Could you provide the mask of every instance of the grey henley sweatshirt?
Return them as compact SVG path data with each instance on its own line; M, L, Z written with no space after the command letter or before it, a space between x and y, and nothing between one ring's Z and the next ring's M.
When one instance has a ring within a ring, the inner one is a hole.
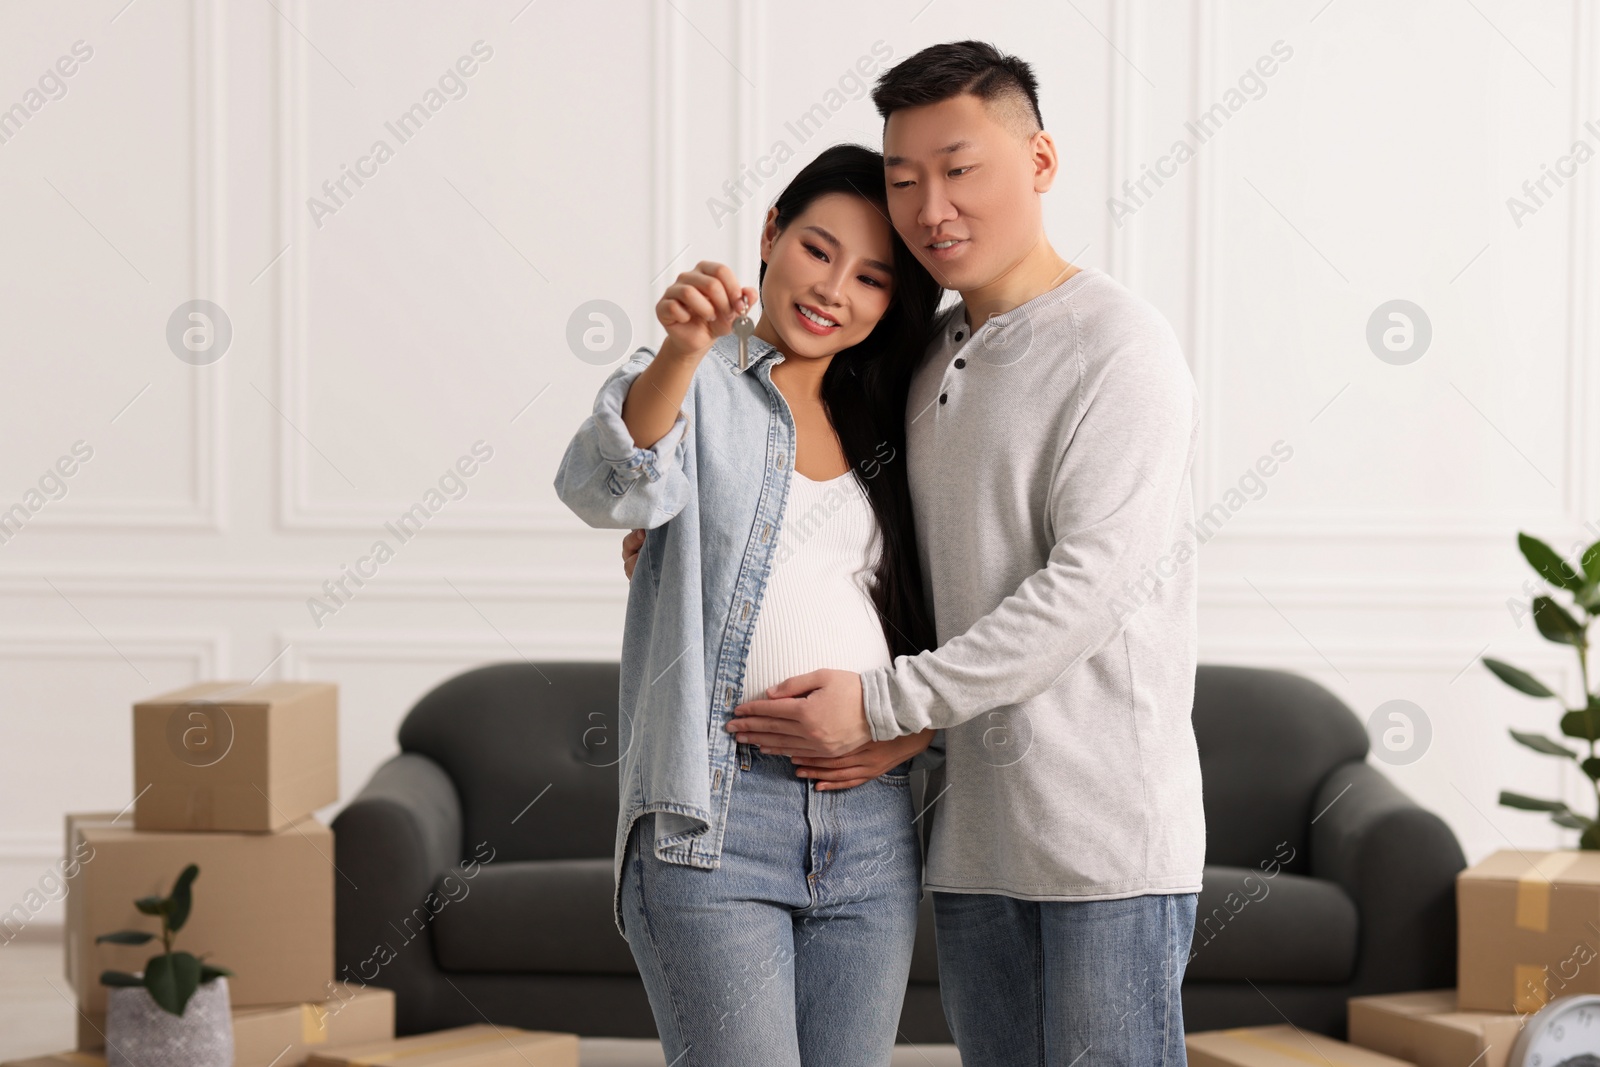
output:
M942 330L914 377L908 401L908 467L923 571L940 647L863 674L865 706L873 736L880 740L933 727L945 729L944 792L932 801L927 888L1045 900L1103 899L1199 891L1206 849L1200 770L1191 720L1196 663L1196 546L1190 476L1198 438L1199 406L1196 387L1171 327L1155 308L1098 269L1088 268L1026 303L971 329L959 303L942 319Z

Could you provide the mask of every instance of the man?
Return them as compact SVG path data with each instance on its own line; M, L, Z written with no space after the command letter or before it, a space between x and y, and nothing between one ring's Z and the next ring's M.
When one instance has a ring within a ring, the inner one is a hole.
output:
M1030 66L977 41L931 46L883 73L872 96L883 118L886 179L892 225L937 279L962 295L914 377L908 401L907 459L922 561L940 646L863 675L828 669L794 677L739 707L727 728L743 740L815 768L871 742L937 727L944 732L944 785L927 797L934 820L925 878L934 898L943 1006L966 1064L1185 1065L1180 987L1190 948L1206 844L1200 774L1190 718L1196 660L1195 566L1190 478L1200 416L1196 390L1174 333L1158 311L1098 270L1075 267L1054 252L1043 230L1041 197L1058 175L1057 147L1042 125Z

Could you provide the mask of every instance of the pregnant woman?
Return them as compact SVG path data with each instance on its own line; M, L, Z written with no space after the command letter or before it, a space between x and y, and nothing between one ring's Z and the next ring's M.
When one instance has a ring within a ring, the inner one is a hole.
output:
M911 367L928 346L941 290L887 222L882 156L859 145L838 145L821 152L779 195L764 224L758 294L718 263L702 262L669 285L654 311L668 335L657 353L642 347L609 377L562 459L555 482L560 498L590 526L647 531L628 598L621 664L622 745L614 916L638 964L668 1061L676 1067L841 1067L888 1064L904 995L921 891L921 859L908 782L911 760L928 747L933 731L866 745L845 756L796 762L736 741L722 728L739 702L792 675L824 667L859 671L929 647L933 633L921 583L904 460L905 402ZM734 321L759 298L762 311L742 352Z

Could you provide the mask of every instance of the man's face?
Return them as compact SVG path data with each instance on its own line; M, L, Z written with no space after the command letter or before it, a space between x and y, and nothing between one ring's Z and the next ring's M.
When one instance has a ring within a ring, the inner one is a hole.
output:
M945 288L971 292L993 282L1023 259L1041 238L1040 193L1049 188L1055 173L1053 151L1038 152L1043 133L1027 139L1001 122L989 105L968 93L935 104L893 111L884 130L887 196L892 224L911 250Z

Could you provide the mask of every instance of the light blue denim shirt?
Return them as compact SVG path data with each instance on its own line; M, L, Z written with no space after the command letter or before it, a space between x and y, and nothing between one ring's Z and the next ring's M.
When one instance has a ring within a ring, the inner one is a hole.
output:
M620 802L614 853L614 920L622 931L619 893L622 856L635 818L657 811L655 850L661 860L710 869L719 866L726 817L741 747L723 727L745 695L741 689L758 607L771 569L793 469L796 434L789 405L769 375L785 356L761 338L750 338L748 367L739 371L737 339L730 334L717 339L696 370L682 408L670 430L651 448L636 447L620 413L630 387L656 354L642 346L604 381L590 414L570 442L555 476L560 499L591 527L648 530L629 592L621 657L619 732L624 751L619 763ZM938 753L916 757L913 767L936 762Z

